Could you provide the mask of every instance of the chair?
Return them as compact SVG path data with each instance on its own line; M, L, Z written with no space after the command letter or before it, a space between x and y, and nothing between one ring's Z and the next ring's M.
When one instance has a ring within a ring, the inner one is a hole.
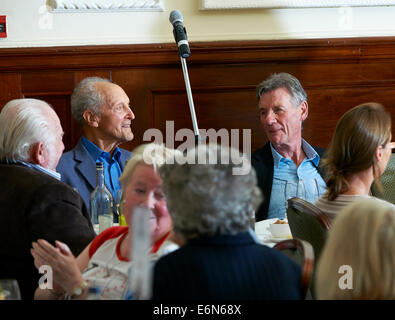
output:
M395 191L394 193L395 185L395 153L392 153L386 169L381 177L381 181L383 188L382 192L377 186L378 185L373 184L371 189L372 193L375 197L378 197L383 199L394 204L395 204Z
M330 229L332 224L329 218L319 209L311 203L303 199L294 197L288 200L287 218L293 238L296 238L307 241L313 246L316 261L318 260L321 252L326 240L327 233Z
M314 252L313 248L309 242L295 238L278 242L273 248L282 252L290 258L295 262L301 266L302 271L301 284L302 296L306 298L308 290L311 284L314 266Z
M309 242L312 246L314 250L315 261L318 261L326 240L328 231L330 230L332 224L330 219L323 212L310 202L300 198L292 198L288 200L287 217L291 232L293 237ZM314 282L314 278L313 278L310 285L311 294L313 298L315 297Z

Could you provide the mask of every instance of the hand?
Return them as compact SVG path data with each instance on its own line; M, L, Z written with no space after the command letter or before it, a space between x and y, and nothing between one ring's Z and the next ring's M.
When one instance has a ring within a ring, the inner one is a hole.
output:
M59 286L61 286L67 293L72 294L75 287L79 286L83 282L83 278L81 272L78 267L77 262L67 245L59 241L56 241L56 248L43 239L39 239L37 242L33 242L31 252L34 258L34 263L37 269L42 265L49 265L52 269L54 282Z

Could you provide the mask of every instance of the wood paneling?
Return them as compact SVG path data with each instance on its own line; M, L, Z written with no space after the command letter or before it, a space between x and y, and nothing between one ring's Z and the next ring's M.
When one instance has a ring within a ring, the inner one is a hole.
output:
M13 99L23 98L22 97L20 74L18 73L0 73L0 109L9 101Z
M259 119L255 90L257 84L274 72L288 72L299 78L309 97L309 116L304 125L304 137L314 145L326 147L330 141L336 122L345 111L358 104L370 101L381 102L391 113L394 122L395 74L395 38L391 37L373 38L263 41L234 41L190 43L192 55L187 61L199 129L240 129L240 150L242 129L251 129L253 150L261 146L266 140ZM109 78L120 85L130 97L132 109L136 117L131 126L136 138L122 147L130 149L143 142L143 133L150 128L157 128L166 133L166 121L174 121L175 132L183 127L193 130L182 70L175 44L146 44L140 45L87 46L37 48L0 49L0 109L8 100L24 96L43 99L50 103L60 116L65 133L66 150L70 149L81 135L81 130L71 117L70 98L73 89L78 82L89 75Z

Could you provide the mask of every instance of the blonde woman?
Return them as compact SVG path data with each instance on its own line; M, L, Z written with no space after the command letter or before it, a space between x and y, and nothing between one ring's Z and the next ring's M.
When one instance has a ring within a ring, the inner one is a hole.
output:
M389 161L394 143L391 143L391 117L381 104L373 103L364 103L349 110L342 116L337 125L329 148L323 162L326 173L327 192L322 195L317 201L315 205L329 216L333 220L341 209L355 201L363 199L373 198L370 194L372 183L382 175Z
M130 260L132 247L131 243L132 235L128 226L115 226L105 230L92 241L76 259L63 243L57 242L55 248L43 239L33 243L32 254L35 260L35 265L38 269L42 265L50 265L53 270L54 290L37 288L34 299L54 299L63 298L82 299L86 298L88 286L99 286L102 290L101 299L124 299L128 291L128 271L132 263ZM120 179L123 189L125 201L124 210L126 220L130 222L133 209L142 205L150 210L150 230L152 238L152 247L150 252L156 259L159 250L172 233L172 222L168 211L165 197L162 188L162 181L158 173L158 168L167 161L174 161L174 157L182 152L154 144L146 144L135 149Z
M322 299L384 299L395 300L395 210L393 206L388 205L382 201L378 201L374 199L370 199L355 202L344 209L335 220L317 267L316 284L317 298Z

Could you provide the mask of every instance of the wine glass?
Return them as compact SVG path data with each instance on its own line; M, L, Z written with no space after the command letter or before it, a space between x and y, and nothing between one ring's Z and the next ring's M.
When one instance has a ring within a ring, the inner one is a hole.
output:
M288 200L296 196L296 187L294 183L287 181L285 182L284 191L285 207L285 211L284 218L286 219L287 218Z
M20 290L19 287L18 282L14 279L0 279L0 300L21 300Z

